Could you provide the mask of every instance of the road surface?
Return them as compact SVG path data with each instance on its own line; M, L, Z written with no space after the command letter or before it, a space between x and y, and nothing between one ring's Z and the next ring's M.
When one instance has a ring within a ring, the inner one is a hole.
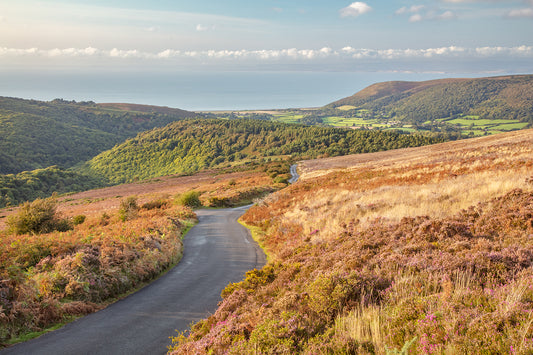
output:
M299 178L299 174L297 172L297 165L295 164L290 166L291 179L289 179L289 183L292 184L296 183L297 182Z
M264 253L252 239L248 231L235 221L245 212L246 207L232 209L198 210L199 222L187 235L184 240L184 255L179 264L165 275L148 286L100 311L77 320L60 329L24 343L0 351L0 355L21 354L164 354L171 342L169 337L176 334L175 329L182 331L188 329L191 323L204 318L215 311L220 298L221 291L228 283L242 280L246 271L263 266L266 262Z

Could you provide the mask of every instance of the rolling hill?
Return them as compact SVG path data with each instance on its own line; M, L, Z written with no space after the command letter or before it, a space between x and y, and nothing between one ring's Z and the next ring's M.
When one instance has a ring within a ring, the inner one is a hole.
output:
M533 75L518 75L470 79L444 79L420 82L403 82L399 81L379 83L370 86L351 96L329 104L326 108L352 107L366 110L397 120L420 124L430 121L442 120L462 116L493 119L516 120L533 123Z
M98 105L92 102L72 102L59 99L47 102L4 97L0 97L0 174L15 174L24 171L46 168L55 165L68 168L85 161L140 132L165 125L176 120L199 116L193 113L175 109L155 108L150 106L119 104L106 104Z
M190 333L176 335L170 354L252 353L301 354L498 354L508 353L527 354L533 352L531 317L533 310L533 129L416 148L316 160L300 164L302 176L299 182L273 194L251 208L242 218L245 223L252 226L259 241L269 254L269 262L263 269L249 271L243 281L229 285L222 293L223 298L214 314L192 326Z
M114 183L129 182L173 174L189 174L208 168L218 168L239 165L251 165L268 161L343 155L352 153L367 152L424 145L445 141L450 137L443 135L435 135L403 134L395 132L361 131L287 124L245 119L231 120L203 119L199 120L181 120L164 127L145 132L95 157L79 169L86 174L103 177Z

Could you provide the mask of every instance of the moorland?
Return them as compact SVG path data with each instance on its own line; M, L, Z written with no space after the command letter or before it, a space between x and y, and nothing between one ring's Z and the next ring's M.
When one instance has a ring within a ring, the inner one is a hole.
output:
M269 263L263 269L250 271L242 282L230 285L222 292L223 300L212 316L194 325L189 333L175 335L172 354L249 353L292 354L382 354L387 353L444 354L529 353L533 350L533 331L531 318L533 313L532 255L533 217L533 131L527 130L425 147L302 162L300 181L259 201L242 217L269 255Z
M217 312L193 326L189 333L175 335L173 353L401 353L493 353L533 351L531 264L533 169L532 149L533 75L476 79L442 80L417 83L393 82L376 84L348 98L314 109L195 113L169 108L127 104L102 104L57 100L46 102L0 97L0 209L0 321L0 344L7 345L103 307L152 280L180 260L182 235L195 223L194 207L228 207L256 202L242 219L269 255L269 263L263 269L250 271L242 282L227 286ZM290 164L297 164L301 178L296 184L288 185Z

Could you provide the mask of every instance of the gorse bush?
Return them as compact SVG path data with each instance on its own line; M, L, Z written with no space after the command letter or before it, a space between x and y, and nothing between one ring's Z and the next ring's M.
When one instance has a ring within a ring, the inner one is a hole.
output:
M17 214L8 217L7 224L10 232L15 234L44 233L48 233L54 231L66 231L72 228L68 220L59 218L59 217L56 211L57 205L55 199L51 198L46 199L38 199L32 202L25 202L20 208Z
M195 208L202 206L202 204L199 197L200 197L200 193L197 191L191 190L178 196L178 197L177 201L179 205Z
M85 219L86 221L86 216L84 215L77 215L72 218L72 222L74 225L78 225L84 223Z

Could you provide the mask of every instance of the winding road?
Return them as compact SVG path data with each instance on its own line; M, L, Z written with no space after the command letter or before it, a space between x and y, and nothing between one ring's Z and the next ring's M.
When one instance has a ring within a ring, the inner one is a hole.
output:
M296 183L299 179L299 175L297 172L297 165L295 164L293 165L291 165L290 168L291 178L289 179L289 183L292 184Z
M228 283L242 280L246 271L263 266L266 261L264 253L252 239L248 230L237 223L237 219L244 213L247 207L232 209L202 210L196 211L200 221L187 235L184 240L184 255L180 263L165 275L146 287L98 312L79 319L59 329L27 342L2 350L0 355L15 354L164 354L171 343L169 337L176 334L175 330L181 331L189 329L190 323L204 318L216 310L217 304L221 299L220 292Z

